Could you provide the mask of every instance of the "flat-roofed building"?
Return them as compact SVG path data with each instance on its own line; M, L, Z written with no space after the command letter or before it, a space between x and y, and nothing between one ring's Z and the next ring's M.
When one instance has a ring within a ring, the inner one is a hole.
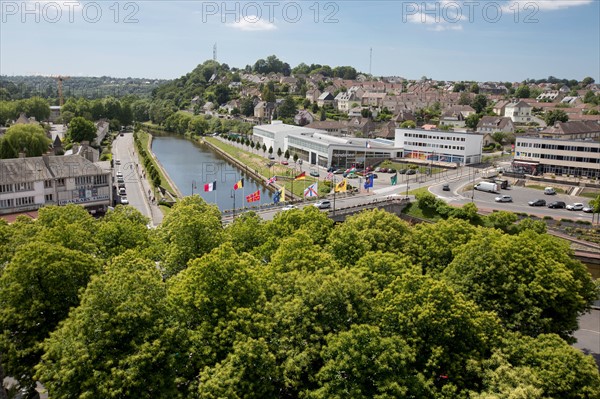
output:
M464 165L480 163L482 158L482 148L483 134L470 132L455 132L435 130L428 130L397 128L395 136L395 146L404 149L404 157L406 158L424 161L444 162Z
M590 139L567 139L543 138L536 135L517 137L515 145L515 156L512 167L523 169L526 173L535 174L549 173L559 175L582 176L592 178L600 178L600 142Z

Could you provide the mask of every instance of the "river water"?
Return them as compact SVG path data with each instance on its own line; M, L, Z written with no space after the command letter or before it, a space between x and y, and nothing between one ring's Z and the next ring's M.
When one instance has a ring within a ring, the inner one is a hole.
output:
M191 141L182 137L169 135L154 135L152 146L153 152L181 193L186 196L198 194L209 203L216 203L220 210L233 209L235 200L235 208L250 207L262 204L269 204L273 202L273 193L266 189L263 184L253 180L248 176L244 176L241 170L228 162L218 154L215 153L206 146ZM260 201L248 203L245 197L258 191L260 192ZM211 192L205 192L205 184L216 182L216 190ZM234 191L234 184L244 177L244 187Z

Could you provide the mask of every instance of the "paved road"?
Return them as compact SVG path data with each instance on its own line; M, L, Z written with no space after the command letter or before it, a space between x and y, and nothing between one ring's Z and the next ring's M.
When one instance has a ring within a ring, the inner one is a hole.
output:
M578 342L572 346L582 350L584 353L592 355L595 359L598 366L600 369L600 309L593 309L591 313L581 316L579 322L579 329L574 334L574 335Z
M113 158L115 162L115 173L120 171L124 174L125 185L129 206L133 206L143 214L151 219L151 224L155 226L161 223L163 218L162 212L158 206L150 201L151 195L151 188L147 180L141 177L142 170L137 155L134 151L133 133L126 133L122 136L117 136L113 143ZM120 165L116 165L117 160L120 161Z

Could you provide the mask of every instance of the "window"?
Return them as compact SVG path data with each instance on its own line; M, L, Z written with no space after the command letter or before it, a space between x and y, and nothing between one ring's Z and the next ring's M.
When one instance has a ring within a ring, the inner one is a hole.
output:
M15 186L15 191L19 192L22 191L32 191L33 189L33 183L31 182L26 182L22 183L16 183Z
M14 187L13 184L1 184L0 187L0 193L5 193L12 192L14 191Z
M15 207L14 206L14 200L12 199L2 199L4 200L0 200L0 209L9 208Z
M61 187L64 186L65 186L65 179L63 178L59 178L61 179L57 179L56 182L57 186Z
M34 197L22 197L20 198L16 198L15 200L15 204L16 206L20 206L29 205L34 203Z
M45 197L45 201L48 202L53 202L53 194L46 194Z
M44 183L44 188L52 188L52 181L50 180L45 180Z

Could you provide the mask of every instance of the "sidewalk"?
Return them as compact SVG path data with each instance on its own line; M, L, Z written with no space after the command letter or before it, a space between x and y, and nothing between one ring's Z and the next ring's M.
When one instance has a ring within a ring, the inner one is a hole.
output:
M146 210L145 215L149 217L151 220L150 224L154 227L162 223L163 218L163 214L161 210L157 204L157 200L152 201L151 199L154 198L154 194L152 188L150 184L146 178L142 177L142 173L143 169L140 164L137 152L134 150L130 150L131 159L134 160L136 167L136 171L138 178L138 184L140 185L142 194L145 200Z

